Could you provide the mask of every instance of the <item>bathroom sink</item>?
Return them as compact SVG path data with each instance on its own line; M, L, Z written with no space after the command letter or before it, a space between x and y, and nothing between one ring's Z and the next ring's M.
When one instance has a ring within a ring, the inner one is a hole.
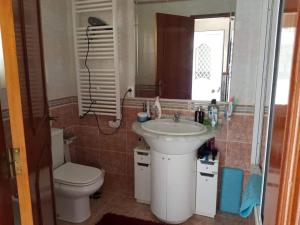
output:
M195 171L196 165L196 153L198 148L209 139L215 136L215 130L207 128L201 124L186 120L180 120L176 122L170 119L157 119L142 123L135 122L132 126L133 131L143 137L150 147L151 154L151 211L158 219L169 224L177 224L182 223L192 216L195 211L195 195L196 189L195 185L196 175Z
M169 119L159 119L157 120L151 120L142 124L141 128L147 131L152 132L158 134L174 136L182 136L195 135L199 135L206 132L207 131L206 127L201 124L186 120L181 120L178 122L174 122L173 120Z
M156 120L152 120L141 124L139 123L134 123L132 127L134 132L138 134L144 138L151 148L151 150L159 152L164 154L177 155L187 154L191 153L195 153L198 148L206 141L214 136L214 131L205 127L201 124L192 121L186 120L180 120L179 122L175 122L170 119L158 119Z

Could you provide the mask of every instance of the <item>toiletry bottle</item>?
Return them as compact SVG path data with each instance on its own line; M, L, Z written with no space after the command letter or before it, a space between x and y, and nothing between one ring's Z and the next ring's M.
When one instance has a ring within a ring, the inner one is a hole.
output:
M155 119L160 119L162 114L162 111L161 106L159 101L159 97L158 95L155 99L154 105L153 106L155 110Z
M205 113L202 107L200 107L200 114L199 121L198 122L202 124L204 123Z
M218 117L219 109L216 103L216 99L213 99L212 98L211 103L208 107L208 115L211 125L211 127L216 127L218 123Z
M195 122L197 122L203 124L204 120L205 114L201 106L197 108L199 109L195 111Z
M150 102L148 99L146 105L146 109L148 120L152 119L151 118L150 107Z
M230 118L233 112L234 104L234 97L231 97L229 102L228 107L227 114L228 118Z
M199 119L200 117L200 107L198 107L198 108L195 112L195 116L194 121L197 122L201 119Z
M146 103L143 103L143 112L147 112L147 107Z

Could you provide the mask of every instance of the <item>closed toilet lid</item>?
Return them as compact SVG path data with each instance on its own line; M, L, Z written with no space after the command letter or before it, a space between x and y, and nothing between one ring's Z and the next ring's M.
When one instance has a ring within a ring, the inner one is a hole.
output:
M68 162L55 169L53 173L54 179L55 182L59 183L72 185L77 186L83 186L91 184L96 182L98 178L103 176L103 172L100 169L88 166L86 166L69 162Z

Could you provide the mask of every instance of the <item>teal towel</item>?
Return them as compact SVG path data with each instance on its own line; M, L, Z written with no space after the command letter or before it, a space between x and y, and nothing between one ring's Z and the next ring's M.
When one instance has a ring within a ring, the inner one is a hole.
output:
M262 181L262 177L261 175L253 174L249 177L246 187L246 188L243 194L242 202L240 210L240 216L245 218L249 216L254 208L255 206L260 205L261 191Z
M239 214L241 204L241 200L243 183L243 179L244 173L241 169L225 167L223 170L222 177L221 191L220 204L220 209L221 211L235 214Z

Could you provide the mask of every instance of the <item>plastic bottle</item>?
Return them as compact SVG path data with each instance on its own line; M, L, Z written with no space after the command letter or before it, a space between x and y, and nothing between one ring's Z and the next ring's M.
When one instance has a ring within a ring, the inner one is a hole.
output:
M146 105L146 109L148 120L152 119L151 118L150 107L150 102L148 99Z
M213 99L212 98L211 103L208 107L208 115L210 122L211 127L216 127L218 123L218 120L219 108L216 103L216 99Z
M153 105L155 112L155 119L159 119L161 118L162 112L161 106L159 101L159 97L158 95L155 99L154 105Z

